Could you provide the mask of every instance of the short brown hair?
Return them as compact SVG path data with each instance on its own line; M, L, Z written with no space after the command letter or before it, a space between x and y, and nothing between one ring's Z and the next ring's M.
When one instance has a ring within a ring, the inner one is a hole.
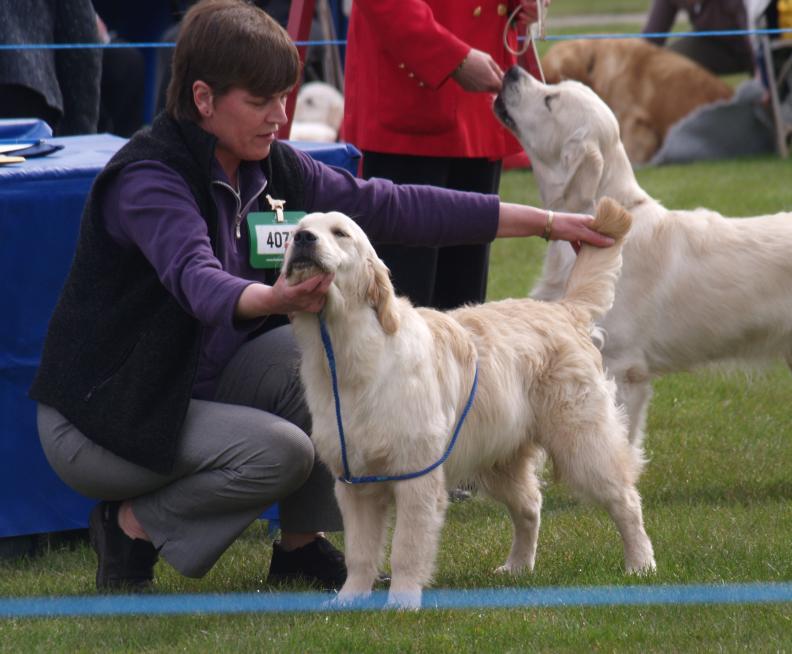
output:
M174 119L198 122L200 117L194 102L192 88L194 81L201 80L210 86L214 95L220 97L233 88L241 88L258 97L268 98L292 88L299 80L300 64L297 49L285 30L264 11L244 0L202 0L188 10L183 19L173 56L172 75L167 91L166 110Z

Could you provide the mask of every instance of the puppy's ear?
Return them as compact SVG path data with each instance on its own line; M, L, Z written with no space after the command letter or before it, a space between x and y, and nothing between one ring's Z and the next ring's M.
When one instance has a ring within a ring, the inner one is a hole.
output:
M376 310L379 323L387 334L394 334L399 329L399 318L396 308L396 301L395 294L388 270L384 263L376 257L371 257L367 261L370 272L369 282L366 294L366 299Z
M564 210L575 212L593 213L595 205L597 189L603 173L604 161L595 140L588 138L584 135L576 133L564 143L562 150L562 161L566 174L563 191Z

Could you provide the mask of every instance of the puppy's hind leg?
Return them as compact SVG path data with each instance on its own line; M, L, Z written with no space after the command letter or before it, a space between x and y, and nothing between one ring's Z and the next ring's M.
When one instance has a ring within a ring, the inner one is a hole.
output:
M438 544L448 500L442 469L437 469L426 475L415 479L395 483L394 490L396 501L396 518L391 556L392 578L388 599L388 607L415 609L420 608L422 588L430 582L436 559Z
M338 481L335 490L344 525L345 556L348 573L347 578L338 595L338 602L348 602L370 594L383 558L386 538L389 495L386 489L373 489L347 485Z
M495 571L516 574L524 570L533 571L535 560L540 522L542 499L539 482L536 472L537 465L544 459L539 450L532 448L531 452L525 453L521 452L508 464L496 468L480 476L480 484L482 489L495 499L503 503L509 512L513 526L513 539L510 553L505 563Z
M641 501L636 485L643 463L639 450L629 443L609 397L603 397L601 403L588 401L578 405L580 411L570 423L559 425L547 444L556 470L574 491L603 505L614 521L622 537L626 570L630 573L649 572L656 568L652 545L644 529Z

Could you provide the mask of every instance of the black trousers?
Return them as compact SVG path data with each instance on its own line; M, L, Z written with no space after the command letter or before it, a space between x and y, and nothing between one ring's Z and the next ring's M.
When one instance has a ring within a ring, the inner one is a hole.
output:
M392 245L376 245L376 251L390 269L397 293L409 297L414 304L445 310L455 308L467 303L479 303L485 300L489 260L489 244L433 248ZM424 184L459 190L486 193L498 193L502 162L476 158L430 157L388 154L364 151L362 173L364 178L377 177L385 178L401 184Z

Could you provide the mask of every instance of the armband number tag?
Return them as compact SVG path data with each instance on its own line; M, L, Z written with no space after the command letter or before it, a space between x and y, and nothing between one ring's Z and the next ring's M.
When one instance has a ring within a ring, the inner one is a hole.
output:
M283 220L278 220L279 216L273 211L267 212L253 212L249 213L246 220L248 227L250 246L250 265L257 269L280 269L283 263L286 247L300 219L304 216L306 212L294 211L287 211L279 212Z

